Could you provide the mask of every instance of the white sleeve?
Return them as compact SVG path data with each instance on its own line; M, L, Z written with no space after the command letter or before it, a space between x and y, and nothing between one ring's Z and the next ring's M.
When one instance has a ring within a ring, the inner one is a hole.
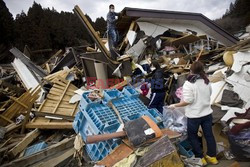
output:
M193 103L194 99L194 91L191 83L187 81L186 81L183 86L183 100L187 103Z

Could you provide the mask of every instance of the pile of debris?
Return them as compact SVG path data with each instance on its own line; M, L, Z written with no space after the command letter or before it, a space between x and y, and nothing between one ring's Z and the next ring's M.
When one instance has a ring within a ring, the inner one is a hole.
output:
M166 93L165 104L167 105L181 101L182 87L189 73L190 65L195 61L200 61L204 63L212 86L211 104L214 111L213 113L214 131L219 153L224 153L224 158L231 159L228 153L232 153L237 160L249 160L249 140L250 126L249 122L250 94L250 40L245 40L233 45L225 40L218 41L205 34L201 34L189 28L184 30L166 27L148 21L144 18L130 16L129 9L120 17L117 23L119 32L123 38L120 42L118 48L109 48L108 39L100 38L78 6L73 9L95 42L95 46L88 45L77 47L66 48L64 53L60 49L50 59L40 66L35 64L23 53L16 48L9 50L16 57L11 65L0 65L0 144L1 164L8 166L18 165L27 166L43 166L84 165L111 166L159 166L163 164L167 166L201 165L200 159L190 158L194 155L186 137L186 119L182 109L178 109L171 114L165 107L163 114L154 109L147 109L150 92L144 94L140 88L152 77L153 70L151 66L152 60L157 60L168 77L167 81L168 89ZM203 141L204 151L206 149ZM76 157L76 162L72 157Z

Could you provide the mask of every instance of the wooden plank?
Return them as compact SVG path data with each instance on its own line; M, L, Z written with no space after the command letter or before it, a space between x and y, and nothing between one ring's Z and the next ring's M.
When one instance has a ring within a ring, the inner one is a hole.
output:
M60 76L57 76L57 79L55 83L57 84L61 84L63 86L62 84L65 84L65 86L68 82L69 81L64 78Z
M10 123L15 123L13 121L9 119L2 115L0 115L0 119L1 118L6 121Z
M24 139L18 143L15 147L11 149L8 153L10 156L14 157L19 153L21 152L32 142L40 135L40 131L37 129L34 130L26 135Z
M2 115L9 118L10 120L13 116L14 115L15 115L17 111L17 108L21 107L16 103L14 102ZM27 98L28 94L29 96L29 91L26 92L19 97L18 100L20 100L24 98Z
M57 84L53 85L53 88L58 88L56 89L64 90L65 88L65 86L55 85ZM70 88L69 91L73 91L73 92L78 89L76 88L77 89Z
M200 58L202 54L204 49L203 50L203 46L199 53L196 59L197 62Z
M16 125L15 123L12 123L10 124L6 126L5 125L6 131L6 133L8 133L21 127L21 124Z
M58 91L53 91L53 90L49 92L51 95L55 95L59 96L64 92ZM72 92L68 92L67 90L66 95L71 96L72 96L76 93Z
M59 101L60 99L60 97L51 95L52 94L48 94L47 97L47 99L52 100L53 100L56 101L54 100ZM64 101L68 101L68 103L71 98L71 96L67 96L66 94L65 98L64 96L62 100Z
M56 112L56 113L58 112L62 113L60 112L67 112L65 113L69 112L74 111L74 104L69 104L69 105L65 107L66 106L62 106L60 105ZM54 107L49 107L45 106L41 112L46 112L53 113Z
M117 163L118 162L127 157L131 154L133 153L133 149L132 149L128 146L123 143L121 144L116 148L107 156L102 160L97 163L97 165L104 165L106 167L111 167Z
M50 106L54 106L58 103L56 101L48 100L46 101L44 106L48 107ZM69 102L62 101L62 104L61 102L62 107L66 106L69 105ZM65 108L66 108L67 107L65 107Z
M127 85L127 81L125 80L109 88L110 89L114 89L114 88L118 89L122 88Z
M54 108L50 107L44 107L42 111L43 112L55 113L60 112L60 113L64 112L68 113L66 112L71 112L75 110L73 110L75 105L74 104L70 104L68 105L72 107L70 108L66 108L59 106L59 107L56 112L54 112L55 106Z
M18 144L20 142L18 141L13 143L12 143L0 149L0 153L4 152L12 148Z
M10 95L10 99L11 99L19 104L23 107L27 109L28 109L28 106L24 104L17 99L11 96Z
M54 109L52 113L55 113L61 102L64 97L67 90L71 83L69 81L63 93L60 98L58 103Z
M26 125L29 119L31 110L32 109L32 105L30 105L28 109L24 119L22 123L21 135L22 134L24 134L25 128Z
M124 46L124 45L128 43L128 39L127 36L128 32L127 33L119 49L120 51ZM136 21L132 21L131 23L128 31L135 29L134 28L136 24L135 23L135 22Z
M62 90L63 91L65 87L58 85L54 84L52 88L50 90L54 89L55 88L59 90Z
M63 120L72 121L73 122L74 121L74 117L72 116L63 115L59 114L55 114L43 112L39 112L35 111L34 113L36 117L41 117L50 116L62 118Z
M58 85L53 85L53 86L50 91L63 92L65 87L58 87ZM71 92L74 93L75 90L77 90L77 88L76 89L71 89L71 87L68 89L68 92ZM57 88L58 87L58 88Z
M110 55L106 47L105 47L97 33L89 22L85 15L84 14L79 7L79 6L76 5L74 9L74 11L79 17L83 23L86 28L89 32L92 37L98 46L100 50L105 54L103 55L110 57Z
M73 122L28 122L30 123L26 124L26 128L33 129L33 128L48 129L71 129L73 128L72 123Z
M20 158L17 159L7 164L3 165L5 167L21 166L24 167L29 166L40 161L48 157L54 156L53 155L69 148L72 148L74 143L74 138L76 137L71 137L73 138L67 138L55 144L48 147L43 150L38 152L31 155Z
M17 100L22 103L25 104L27 103L31 105L32 105L39 96L38 95L40 92L40 85L37 86L37 87L32 90L30 89L26 92L22 95L24 96L19 97ZM17 113L21 113L21 112L26 110L26 108L21 107L20 109L20 104L18 103L13 103L12 106L11 106L7 109L5 113L3 113L4 116L10 118L8 119L12 119ZM29 103L27 102L31 102Z
M62 49L59 50L51 57L40 67L44 68L46 63L48 63L54 58L58 56L62 51Z
M0 145L0 149L3 148L7 143L8 145L8 143L12 138L11 136L10 138L6 140L3 144Z
M64 86L64 89L51 89L49 93L62 93L63 92L65 88ZM73 89L73 90L69 88L68 90L70 90L66 92L70 95L76 94L73 92L78 89ZM54 88L54 87L53 86L53 88Z
M191 34L188 35L186 35L182 37L172 40L171 43L176 46L183 45L195 42L201 39L195 35Z
M112 60L111 57L110 53L104 45L94 29L84 14L79 7L79 6L76 5L73 10L75 13L80 19L89 33L90 34L97 45L98 47L109 61L113 64L117 64L118 66L119 62Z
M11 101L12 100L7 100L0 108L1 109L5 109L5 105L6 107Z
M48 63L45 64L45 65L48 73L52 72L51 71Z
M59 107L62 108L68 109L72 109L75 107L73 105L68 103L66 105L66 102L62 101L62 102ZM47 102L44 107L47 108L54 108L56 105L57 104L50 101L47 101Z
M72 156L73 156L73 155L75 151L75 149L73 148L68 149L66 152L63 153L60 153L59 156L50 159L42 162L37 165L32 165L35 167L42 167L55 166L59 164L67 159Z
M74 112L72 112L71 116L74 116L78 110L77 111L79 102L77 102L76 104L75 102Z

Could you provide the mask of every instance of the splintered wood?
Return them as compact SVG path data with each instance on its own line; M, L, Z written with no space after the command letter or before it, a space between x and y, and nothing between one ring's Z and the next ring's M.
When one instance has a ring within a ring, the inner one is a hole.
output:
M14 102L4 113L0 115L0 125L4 126L8 124L8 123L12 123L14 122L10 120L19 114L24 113L25 113L29 107L29 105L33 105L34 102L38 99L40 91L40 86L37 86L36 88L31 91L32 90L29 90L22 95L18 98L11 97L11 98Z
M72 69L67 69L61 70L57 72L52 74L45 77L44 78L44 79L49 81L53 83L55 83L58 79L56 78L60 77L64 79L66 79L66 78L71 71L73 71L73 67Z
M72 127L72 123L71 121L67 121L58 117L52 117L51 114L60 115L70 116L74 116L75 115L77 111L78 103L72 104L68 103L71 98L75 93L73 92L78 89L68 81L64 79L59 77L55 82L48 95L47 94L47 99L42 103L38 110L38 112L48 113L52 113L47 117L40 117L34 118L31 122L27 123L26 128L30 128L51 129L71 129Z

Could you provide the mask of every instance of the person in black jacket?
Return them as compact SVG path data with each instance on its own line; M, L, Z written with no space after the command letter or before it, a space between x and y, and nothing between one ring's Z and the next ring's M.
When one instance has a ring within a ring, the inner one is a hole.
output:
M166 77L163 70L160 67L159 63L155 60L156 61L152 61L152 65L156 68L153 72L153 74L150 84L151 82L151 89L150 102L148 107L151 108L156 108L161 114L163 111L164 101L166 93L166 88L165 81L166 83L165 77Z

